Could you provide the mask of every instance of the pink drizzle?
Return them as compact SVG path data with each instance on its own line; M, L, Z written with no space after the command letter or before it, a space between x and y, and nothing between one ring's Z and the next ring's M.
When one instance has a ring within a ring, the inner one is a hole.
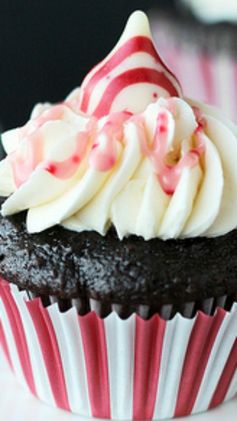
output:
M98 134L93 145L92 150L90 154L89 160L90 166L99 171L110 171L115 164L117 160L117 154L116 141L122 141L123 135L123 126L125 121L131 117L131 113L124 111L124 112L112 114Z
M184 168L191 168L198 164L200 158L204 151L204 143L202 127L199 125L194 134L197 140L197 147L191 149L175 164L171 165L166 163L166 158L169 151L168 148L168 141L170 133L169 116L168 111L164 110L158 115L156 129L153 141L151 146L147 145L142 116L135 117L137 123L139 128L141 142L141 146L143 154L149 157L153 165L155 172L157 175L161 186L164 192L168 195L172 195L175 191L179 182L182 172Z
M31 120L24 126L20 129L20 137L21 139L26 137L30 135L30 134L34 132L46 123L50 121L61 120L63 117L65 110L66 106L67 107L66 103L62 103L54 106L50 109L46 110L36 118L32 120Z
M91 149L89 155L89 165L98 171L105 172L111 170L118 160L117 151L117 142L123 142L124 132L124 123L131 118L134 120L138 127L142 153L150 158L162 188L166 194L172 195L176 189L184 168L191 168L198 164L200 158L204 151L203 128L205 124L203 117L198 109L194 108L195 115L198 122L198 126L194 133L197 145L186 153L176 164L171 165L166 163L166 160L169 149L168 141L170 134L170 126L169 121L170 111L165 109L158 114L155 135L151 146L147 145L146 136L143 121L143 117L140 115L133 116L130 112L126 111L112 114L106 120L103 126L96 136L97 123L97 119L91 118L85 130L78 133L76 141L76 148L72 155L68 158L60 162L50 161L43 164L43 169L58 179L67 179L73 176L76 172L81 162L85 157L89 146ZM43 159L43 141L39 128L48 121L61 118L65 109L63 105L59 105L46 112L41 116L33 121L34 127L33 133L26 124L24 135L25 137L28 129L31 133L28 137L27 146L27 158L23 159L18 150L8 157L12 164L16 186L18 187L26 181L30 175ZM90 144L90 139L95 136L95 140L91 148ZM172 101L169 108L173 109Z
M41 134L40 129L44 124L51 121L62 120L65 113L70 106L64 102L54 106L48 110L44 111L40 116L30 121L19 130L19 140L27 142L26 148L26 152L24 156L17 150L8 156L8 158L12 164L14 179L16 187L20 187L23 183L27 181L30 175L42 161L43 157L43 138ZM88 143L88 138L92 135L95 124L95 119L91 118L88 125L88 129L84 132L79 132L76 141L77 145L75 151L71 157L59 163L55 162L48 162L45 167L45 170L59 178L63 179L71 177L76 171L81 161L85 156Z
M16 187L20 187L24 182L26 182L30 175L35 169L42 160L43 156L43 139L39 129L46 123L50 121L58 120L62 119L64 114L66 105L64 104L59 104L47 110L42 114L38 117L30 121L24 126L19 130L19 142L26 141L26 151L24 156L22 156L22 153L17 150L8 156L8 158L12 165L14 179Z
M59 162L53 161L46 163L44 169L52 175L60 179L66 179L72 177L76 172L81 162L85 157L90 137L90 131L86 131L84 132L79 132L77 136L76 143L76 148L73 154L69 158Z
M17 188L21 186L25 182L26 182L30 175L42 159L43 153L43 140L39 131L36 131L28 137L27 142L26 149L27 147L26 156L23 157L21 153L17 150L8 156L9 161L10 160L12 167L15 184Z
M143 36L137 36L130 39L123 45L107 60L105 60L102 66L98 65L98 69L90 78L90 74L85 80L82 85L82 89L81 98L76 101L78 109L83 112L87 112L88 110L90 99L97 84L105 77L108 82L107 86L93 114L97 118L101 118L102 116L109 115L112 104L121 91L125 88L134 84L145 83L153 84L163 88L172 96L181 96L181 89L178 82L163 62L157 52L150 38ZM15 182L17 187L21 186L28 179L30 175L43 160L43 140L39 129L48 121L59 120L63 119L64 114L67 107L71 107L70 103L61 103L45 111L38 117L30 121L23 127L19 131L20 142L24 140L27 142L25 155L23 159L21 152L17 151L10 155L9 158L12 164ZM109 171L115 164L117 160L117 151L116 142L122 140L123 136L123 124L132 114L125 111L126 112L116 113L109 118L97 135L89 156L89 162L92 167L99 171ZM90 137L95 134L94 129L91 127L83 131L78 133L75 151L69 158L63 161L59 162L52 161L44 163L43 168L52 175L60 179L66 179L74 175L86 154ZM150 68L142 67L128 70L122 73L115 78L111 78L110 72L120 65L127 58L134 54L141 52L149 54L163 69L160 71ZM159 95L154 90L151 100L155 100ZM165 74L166 71L173 77L174 83ZM155 149L152 154L153 158L157 156ZM153 159L157 168L158 158ZM73 103L73 109L75 106L75 99Z
M90 166L98 171L103 171L101 172L109 171L115 164L117 160L117 151L116 142L122 140L123 136L123 125L126 120L131 117L131 113L124 111L124 112L112 114L106 121L104 125L95 138L95 140L89 155L89 162ZM79 132L77 138L77 145L75 151L68 159L59 162L53 161L48 162L45 166L44 169L52 175L60 179L66 179L72 177L77 170L82 160L85 158L90 138L94 135L95 137L96 124L96 120L92 118L89 123L87 129L83 132Z

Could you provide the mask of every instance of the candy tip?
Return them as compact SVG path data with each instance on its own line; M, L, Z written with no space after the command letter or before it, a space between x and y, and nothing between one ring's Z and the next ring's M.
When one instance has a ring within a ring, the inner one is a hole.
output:
M151 36L150 27L149 21L147 16L144 12L140 10L136 10L136 11L132 13L128 19L123 36L129 36L139 34L145 36Z

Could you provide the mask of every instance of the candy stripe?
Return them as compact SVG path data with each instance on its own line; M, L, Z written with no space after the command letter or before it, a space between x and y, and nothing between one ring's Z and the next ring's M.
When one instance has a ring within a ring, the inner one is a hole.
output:
M199 410L204 411L208 409L211 400L213 395L213 392L216 388L225 366L226 360L227 359L222 357L230 354L235 339L235 335L233 334L236 325L236 321L234 317L230 317L227 313L223 319L223 320L213 345L211 351L202 381L199 390L198 395L193 408L193 412L196 412L196 407ZM237 311L236 314L237 317Z
M104 321L97 317L95 313L91 312L86 316L79 318L80 326L84 349L86 365L89 392L91 406L92 417L110 418L110 399L109 386L108 363L105 334L104 325Z
M153 416L153 420L167 418L171 418L174 416L176 400L178 395L180 378L181 379L183 363L187 352L187 348L189 340L195 320L183 319L179 314L175 318L167 323L165 333L162 352L161 367L158 386L158 391Z
M15 342L19 358L24 376L30 389L32 393L36 395L35 383L34 381L30 359L29 352L27 345L26 337L23 324L21 318L20 314L17 307L12 295L11 294L9 285L5 284L0 286L1 290L1 297L4 304Z
M234 373L233 378L231 380L230 385L226 394L225 398L225 402L226 402L232 399L236 395L237 391L237 368Z
M70 309L70 311L63 313L59 312L57 304L55 304L48 308L48 312L55 332L61 358L70 408L71 412L78 413L82 415L91 415L88 386L87 381L86 367L82 340L77 312L75 308ZM70 375L73 371L73 376Z
M55 403L45 367L44 360L41 350L36 331L35 331L33 322L26 305L27 296L26 293L22 292L19 294L16 286L11 285L11 292L19 312L21 316L29 353L33 376L35 383L35 387L37 396L44 401L50 402L51 405L55 405Z
M114 313L106 319L105 328L107 348L109 373L110 395L111 418L125 420L132 419L133 413L133 389L134 367L134 351L135 341L136 319L134 314L126 321L122 320ZM114 340L115 336L118 340Z
M209 407L210 409L215 407L222 403L225 399L227 393L231 383L231 381L237 369L237 339L236 339L230 353L229 357L227 361L221 377L218 384L210 404Z
M0 345L2 345L3 350L7 360L11 368L13 369L13 365L11 359L9 350L6 338L4 332L3 327L1 321L0 323Z
M35 329L37 333L40 345L44 358L45 366L55 401L58 407L68 410L70 409L69 406L62 363L60 355L56 336L53 327L51 320L47 311L43 307L39 298L35 300L27 302L26 304L33 321Z
M177 92L172 83L166 77L163 73L158 71L154 69L144 68L136 68L127 71L114 78L111 82L107 87L103 95L101 100L93 113L95 117L99 118L107 114L108 114L117 95L125 88L131 85L141 83L147 83L159 85L163 86L170 94L172 96L177 96Z
M138 36L130 39L123 45L107 60L101 64L98 65L98 69L85 84L82 95L81 103L80 107L82 111L87 112L90 99L90 97L97 84L101 79L106 77L109 73L122 63L128 57L135 53L140 52L144 52L151 55L157 63L161 64L167 72L171 73L170 72L166 65L163 63L155 49L151 40L147 37L142 36ZM175 95L179 96L177 89ZM172 92L174 88L172 84Z
M178 314L171 321L166 321L156 316L146 322L136 315L122 321L114 311L102 321L93 311L85 316L77 316L76 306L64 313L59 312L57 304L44 308L39 298L28 302L26 292L19 292L18 287L0 281L0 335L1 345L6 342L12 365L17 376L21 380L26 377L24 367L32 364L32 375L35 382L35 395L39 390L39 377L45 392L37 394L49 404L54 404L84 416L94 416L105 418L134 420L147 419L159 420L189 413L203 412L203 407L211 408L234 396L237 391L237 342L236 338L237 304L228 312L220 308L212 318L201 313L192 319L185 318ZM22 323L21 329L25 337L25 345L28 349L28 361L22 358L22 333L16 334L16 310ZM41 356L42 362L34 361Z
M28 386L22 369L21 363L19 359L18 351L16 345L15 339L13 335L13 334L6 310L6 307L3 302L1 298L0 300L0 315L2 327L4 332L10 356L12 363L13 372L14 372L18 380L23 386L25 388L29 387ZM0 293L1 295L1 291L0 289ZM1 284L0 287L1 289Z
M191 414L194 406L210 355L217 335L225 316L225 312L219 308L215 318L211 318L201 313L198 314L189 342L183 368L176 407L175 412L175 416L177 417Z
M157 393L159 393L157 388L161 365L161 359L163 343L166 325L166 322L160 318L155 316L150 321L145 321L138 317L136 319L135 357L134 380L133 420L152 419Z

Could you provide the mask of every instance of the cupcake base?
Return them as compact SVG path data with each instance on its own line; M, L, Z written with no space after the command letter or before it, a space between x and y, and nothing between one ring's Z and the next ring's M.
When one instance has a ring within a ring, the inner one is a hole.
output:
M38 295L28 290L26 292L29 300L36 298L40 298L44 307L57 303L60 311L64 312L73 307L76 307L78 314L83 316L93 311L101 318L107 317L110 313L114 312L122 319L126 319L135 313L144 320L148 320L153 316L157 314L164 320L170 320L178 313L186 318L192 318L200 311L207 315L212 316L218 307L229 311L237 300L237 294L225 295L215 298L213 297L199 301L185 302L179 305L169 304L158 305L157 303L149 306L144 304L132 304L128 303L124 304L120 304L102 301L87 297L75 299L63 299L56 296Z
M162 240L157 238L147 241L140 237L130 236L120 241L112 228L104 237L93 231L78 233L56 226L46 231L32 235L27 232L25 223L26 213L21 213L8 218L0 217L0 276L18 285L19 289L27 291L41 297L46 306L56 299L62 311L71 307L71 299L82 299L76 303L80 315L87 314L92 302L101 317L106 317L111 311L111 303L116 303L115 311L124 318L135 312L146 318L157 313L161 314L165 308L165 318L171 318L178 312L187 317L193 317L197 310L206 311L206 306L211 307L210 315L217 306L222 305L218 300L237 293L236 286L237 260L237 229L222 236L211 238L200 237L181 240ZM185 303L191 303L187 313L187 307ZM0 204L5 200L0 198ZM172 312L169 306L172 302ZM211 297L212 304L208 303ZM142 302L142 312L140 306Z
M233 304L230 311L218 308L213 316L208 316L199 311L194 318L189 319L177 314L172 320L166 321L157 315L148 320L143 320L135 313L123 321L114 311L103 320L93 310L84 316L78 316L76 306L62 313L56 303L45 308L39 298L29 299L25 291L20 292L16 286L0 280L0 293L1 343L10 364L18 379L36 396L47 403L81 415L113 419L158 420L197 413L208 410L233 397L237 391L237 304Z

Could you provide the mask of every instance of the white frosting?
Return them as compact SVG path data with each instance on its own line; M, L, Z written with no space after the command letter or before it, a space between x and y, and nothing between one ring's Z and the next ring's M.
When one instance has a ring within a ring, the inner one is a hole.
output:
M113 224L120 239L133 233L147 240L156 237L164 239L186 237L222 235L237 227L237 128L213 108L172 96L182 95L178 82L161 61L153 46L146 16L141 12L137 12L130 18L123 35L112 53L85 78L81 88L77 88L67 97L65 102L54 106L50 104L38 104L32 112L30 120L24 127L11 130L1 136L7 156L0 164L0 196L8 197L1 208L4 217L27 209L27 228L30 233L39 232L58 224L75 231L94 230L104 235ZM138 81L144 69L147 82ZM111 96L111 82L113 88L116 81L115 94ZM98 114L94 112L99 103L101 107ZM112 69L112 73L106 78L107 69ZM109 107L104 115L108 102Z
M213 23L218 22L227 21L235 23L237 22L237 4L236 0L181 0L182 4L183 3L194 12L195 15L201 20L208 23Z
M212 236L225 234L237 226L237 168L236 164L237 148L236 127L221 117L215 109L187 100L173 99L159 99L156 103L149 105L139 118L143 118L145 135L147 144L151 144L157 124L157 116L165 110L169 118L169 150L177 152L180 156L192 148L197 124L191 105L199 106L207 125L203 128L204 152L196 165L184 167L178 183L173 195L166 194L159 181L150 158L143 153L141 146L141 128L139 122L130 117L123 125L123 137L116 142L117 160L114 166L107 171L99 171L90 166L88 155L93 139L88 144L88 151L75 173L66 179L59 179L45 170L45 163L50 160L59 161L64 160L72 154L75 148L76 136L78 132L84 130L88 123L88 119L66 108L60 120L46 121L40 128L43 144L43 155L40 163L29 175L28 179L19 187L15 185L11 163L8 157L0 163L0 195L9 196L2 207L2 215L10 215L28 208L27 227L30 232L38 232L57 224L76 231L95 230L104 235L111 224L114 225L120 238L131 234L140 235L147 240L156 237L165 239L181 237ZM19 152L26 139L19 140L19 128L3 134L3 141L6 152L11 154L16 147ZM106 117L96 123L96 132L104 125ZM48 105L45 112L43 107L41 116L48 112ZM30 119L29 126L35 121Z

